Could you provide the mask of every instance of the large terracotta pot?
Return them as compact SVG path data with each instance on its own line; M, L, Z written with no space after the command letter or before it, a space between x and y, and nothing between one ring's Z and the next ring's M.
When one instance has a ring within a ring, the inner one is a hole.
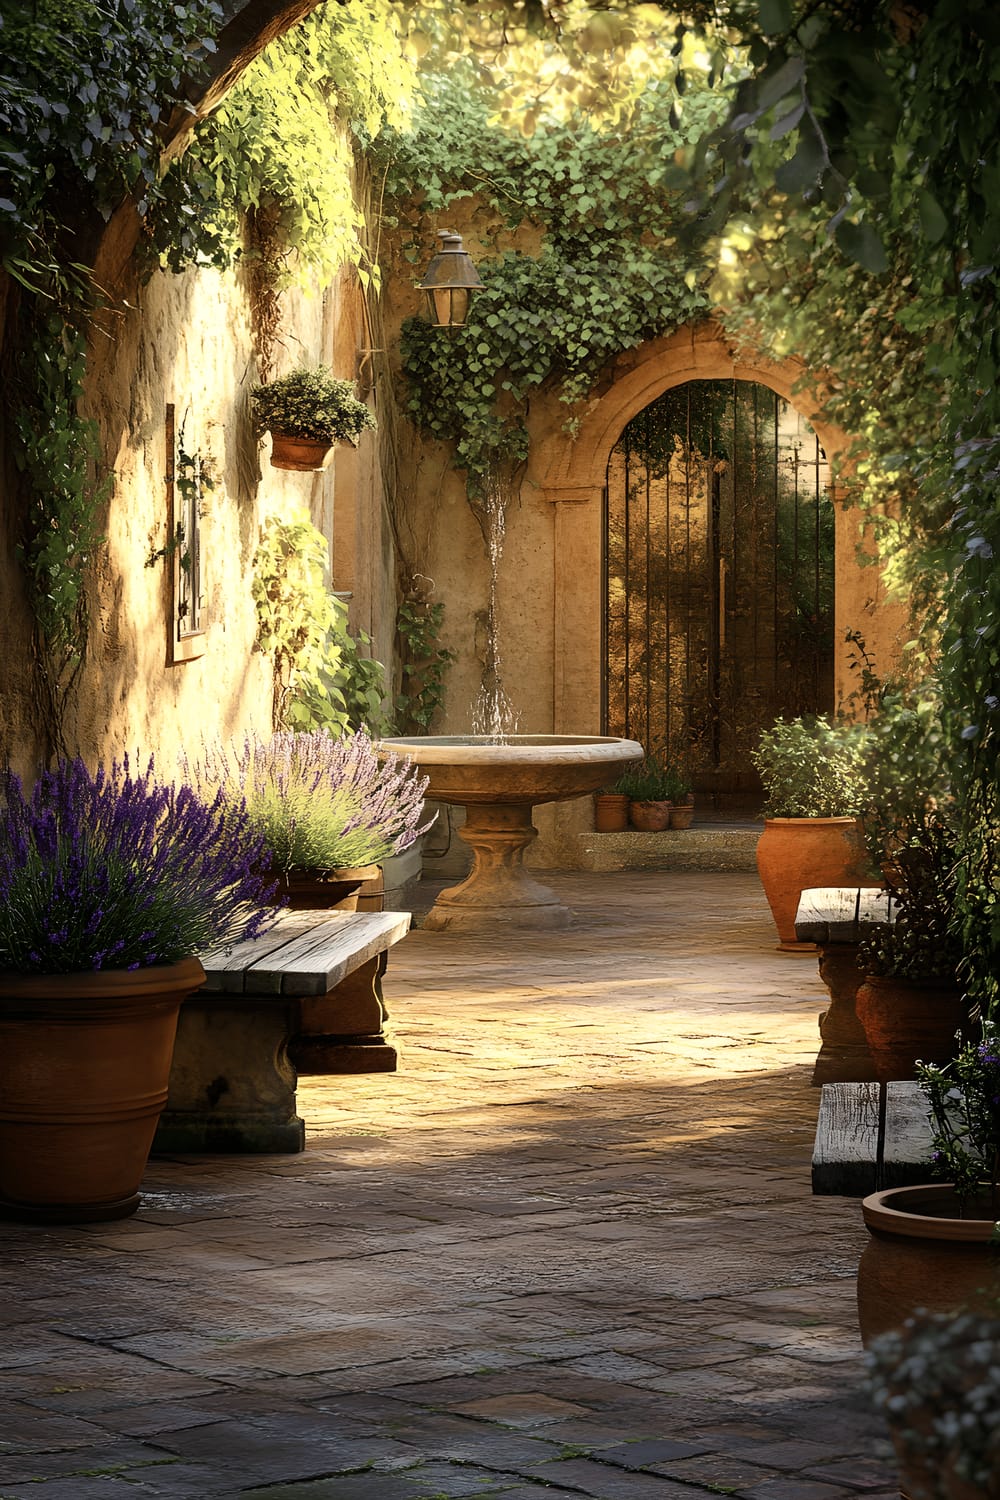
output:
M632 826L638 831L663 831L670 826L671 803L667 801L634 801L630 803L629 815Z
M82 1222L126 1217L139 1206L138 1190L167 1092L178 1014L183 999L203 985L205 974L199 961L191 957L173 965L50 976L0 973L0 1216L38 1222Z
M301 472L318 472L326 467L334 451L332 444L288 436L280 433L272 433L271 466L279 469Z
M366 882L375 880L379 873L379 866L375 864L358 867L327 870L313 870L295 869L273 877L277 883L275 899L285 898L290 910L320 910L324 909L357 910L359 888Z
M966 1018L959 990L954 984L890 976L866 976L856 991L856 1008L874 1064L877 1079L881 1082L914 1078L916 1060L943 1064L953 1057L958 1045L956 1034Z
M815 953L815 944L799 942L795 934L795 918L802 890L817 887L860 886L877 884L865 876L865 854L857 821L851 818L766 818L763 833L758 841L756 855L758 872L778 931L780 951Z
M919 1308L946 1314L963 1308L993 1310L1000 1292L1000 1256L994 1243L995 1219L987 1199L967 1205L964 1217L951 1184L925 1184L877 1192L863 1199L862 1210L871 1236L860 1260L858 1276L858 1311L862 1340L866 1344L880 1333L899 1328Z

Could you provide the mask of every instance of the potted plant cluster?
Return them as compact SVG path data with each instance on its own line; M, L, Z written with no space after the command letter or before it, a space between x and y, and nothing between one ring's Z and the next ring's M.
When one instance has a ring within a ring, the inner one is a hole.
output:
M862 823L869 854L892 898L893 922L874 927L859 943L858 965L864 978L857 992L857 1008L881 1080L913 1078L916 1059L940 1063L953 1056L956 1034L966 1018L957 975L963 948L954 923L960 876L958 811L947 770L947 756L933 684L923 684L919 691L886 697L868 730L866 753L867 798Z
M780 951L815 952L814 945L796 940L794 922L802 890L814 887L879 884L869 875L857 817L865 801L864 762L865 726L837 722L821 717L776 720L771 729L763 732L751 757L765 787L764 830L757 844L757 868L778 931Z
M955 1058L943 1065L923 1064L916 1069L932 1115L934 1134L930 1173L944 1180L874 1193L863 1200L863 1214L871 1236L859 1265L858 1286L859 1320L864 1341L900 1325L920 1307L933 1312L953 1312L964 1307L1000 1307L1000 1245L997 1222L1000 1217L1000 1029L993 1020L985 1020L978 1040L965 1042Z
M247 735L241 744L207 748L198 763L182 758L185 775L206 797L219 796L225 805L246 816L265 849L278 889L294 910L356 904L356 891L366 881L376 878L380 862L409 848L431 823L420 824L427 778L421 779L410 761L380 754L364 730L336 739L324 731L276 734L266 741Z
M128 760L92 775L78 758L41 775L29 795L11 770L0 777L0 1214L49 1223L123 1218L139 1205L139 1186L167 1090L179 1006L205 979L197 955L213 945L259 934L274 918L268 882L258 872L263 842L243 812L156 781L152 761L143 772L133 772Z
M363 430L376 428L375 419L368 407L355 397L351 383L336 378L328 368L322 366L315 369L301 367L273 381L255 387L250 394L259 428L272 434L271 463L273 467L296 471L315 472L325 467L335 444L342 441L356 444Z
M925 1315L908 1320L901 1329L881 1335L868 1349L868 1362L876 1404L886 1417L899 1462L902 1493L914 1500L990 1500L1000 1494L1000 1311L990 1319L974 1313Z

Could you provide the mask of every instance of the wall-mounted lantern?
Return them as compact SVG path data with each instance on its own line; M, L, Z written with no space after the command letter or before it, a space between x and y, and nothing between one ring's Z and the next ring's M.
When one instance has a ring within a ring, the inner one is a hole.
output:
M464 326L473 296L483 285L470 256L464 249L461 236L452 231L439 231L440 249L431 261L418 289L425 291L430 322L437 327L454 329Z

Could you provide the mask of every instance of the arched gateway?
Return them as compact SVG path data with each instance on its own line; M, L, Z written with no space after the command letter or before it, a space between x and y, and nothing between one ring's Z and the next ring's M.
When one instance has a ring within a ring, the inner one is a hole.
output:
M833 709L834 514L827 457L809 423L767 385L745 381L701 380L671 388L628 423L609 457L604 508L603 718L606 731L659 747L690 768L701 791L738 792L755 782L750 755L761 733L778 718Z
M628 556L611 557L614 545L611 485L627 444L640 430L636 420L670 393L667 404L684 427L690 395L717 405L723 420L713 436L711 421L693 444L686 427L680 438L681 463L711 468L724 458L730 473L701 476L702 542L688 553L701 571L701 605L700 642L680 667L689 718L672 726L699 740L702 770L718 772L735 759L723 718L752 693L762 722L780 713L828 709L847 700L853 688L843 639L848 625L892 639L878 569L858 567L859 520L829 488L828 465L846 444L846 435L818 416L808 396L796 390L804 371L798 359L775 363L735 353L717 324L709 320L628 352L617 360L587 407L574 440L549 438L532 457L528 478L553 505L553 727L556 732L627 732L647 741L665 738L667 707L662 658L671 654L660 620L660 641L645 636L645 616L632 618L649 664L659 653L659 709L650 714L644 662L642 691L625 707L625 665L617 583ZM741 518L734 517L735 465L761 463L736 429L756 414L758 429L770 428L770 484L788 492L777 521L794 520L796 478L807 504L800 531L777 541L779 580L775 575L775 515L743 499ZM744 588L749 550L760 573L770 571L769 598L734 594L734 572ZM689 715L700 671L702 696L696 725ZM826 640L818 653L807 638L813 626ZM695 500L691 491L682 501L685 527ZM743 652L739 660L719 658L722 645ZM734 518L745 525L744 537L733 543ZM732 684L728 709L722 701L726 673ZM709 535L713 524L729 528L728 537ZM645 476L635 503L645 509ZM789 597L800 591L801 619ZM770 544L758 533L771 527ZM729 419L729 438L720 435ZM801 681L804 666L812 683Z

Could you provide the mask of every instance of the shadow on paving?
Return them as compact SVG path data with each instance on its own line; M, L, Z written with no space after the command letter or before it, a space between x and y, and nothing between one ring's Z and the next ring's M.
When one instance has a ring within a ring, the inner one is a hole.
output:
M885 1500L896 1493L886 1440L864 1387L854 1308L854 1274L864 1235L856 1202L810 1197L809 1164L817 1101L804 1060L816 1031L806 967L770 955L750 882L728 883L748 915L728 955L699 957L684 930L684 910L720 887L643 882L641 891L665 899L684 962L665 949L655 904L639 921L650 945L651 1000L638 986L610 1003L602 976L622 959L580 956L585 932L558 944L525 943L506 958L506 990L494 948L419 939L395 967L393 1011L405 1051L399 1076L304 1082L299 1104L310 1125L308 1150L299 1157L161 1159L151 1164L140 1214L117 1224L35 1229L0 1227L3 1342L0 1352L0 1500L76 1500L152 1496L200 1500L419 1500L503 1496L507 1500L687 1500L723 1494L746 1500ZM713 962L738 968L750 989L737 1014L718 1010L707 981L684 1010L684 1037L657 1000L660 985L719 974ZM566 885L606 907L608 880L579 877ZM774 1041L755 1043L761 1012L774 1015ZM560 969L577 962L584 989ZM639 919L616 909L615 925Z

